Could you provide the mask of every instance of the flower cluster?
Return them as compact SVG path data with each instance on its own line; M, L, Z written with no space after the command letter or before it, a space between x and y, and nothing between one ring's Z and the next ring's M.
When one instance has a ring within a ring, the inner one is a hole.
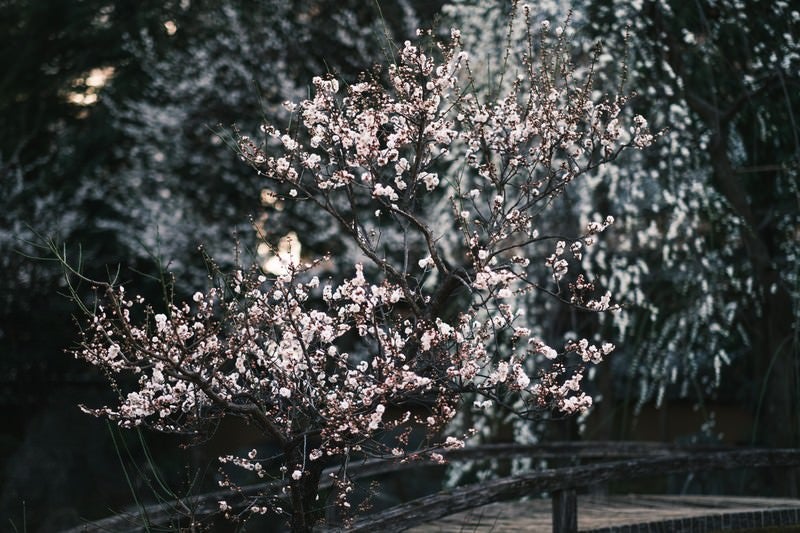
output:
M355 275L337 286L321 283L316 276L303 283L298 279L301 269L269 281L258 272L235 272L228 287L195 293L192 304L171 305L167 314L156 313L139 298L128 298L122 286L108 291L109 308L100 307L76 355L114 375L130 371L138 376L138 390L122 395L119 407L86 410L110 418L127 427L145 424L164 431L181 431L201 425L216 414L239 414L253 417L272 436L286 442L309 431L319 432L318 445L308 450L308 459L342 454L349 448L359 452L359 441L407 421L413 416L409 411L384 419L387 406L426 395L434 399L429 408L437 416L416 420L437 429L448 419L452 410L439 392L437 383L420 373L407 358L407 344L420 335L410 321L387 320L403 293L386 281L378 285L366 283L361 265L356 265ZM354 337L371 350L369 360L344 350ZM312 291L318 292L326 305L319 309L307 304ZM433 344L428 340L427 351L432 352L442 341L437 338ZM146 317L138 326L131 316ZM241 467L251 462L239 461Z

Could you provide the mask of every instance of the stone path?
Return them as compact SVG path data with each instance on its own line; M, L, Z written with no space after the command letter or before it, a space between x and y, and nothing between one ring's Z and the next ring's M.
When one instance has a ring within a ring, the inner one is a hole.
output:
M578 497L578 527L581 532L610 533L645 533L711 532L716 530L774 525L800 524L800 500L764 498L709 496L665 496L661 495L587 496ZM528 501L495 503L454 515L407 530L416 533L473 533L504 532L551 533L551 499L537 499Z

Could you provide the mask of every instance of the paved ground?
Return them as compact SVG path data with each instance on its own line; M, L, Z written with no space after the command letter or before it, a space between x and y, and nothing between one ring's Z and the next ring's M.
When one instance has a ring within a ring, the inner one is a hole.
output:
M788 499L756 498L709 496L689 496L632 495L628 496L579 496L578 507L578 526L581 531L604 529L626 525L670 521L677 519L708 516L733 516L760 515L765 511L776 510L800 509L800 500ZM416 533L437 532L456 533L518 532L535 533L548 533L552 532L551 513L551 501L546 499L517 502L507 502L491 504L466 512L456 514L409 530ZM684 528L669 528L665 531L698 530L696 525L690 527ZM708 527L709 532L716 528Z

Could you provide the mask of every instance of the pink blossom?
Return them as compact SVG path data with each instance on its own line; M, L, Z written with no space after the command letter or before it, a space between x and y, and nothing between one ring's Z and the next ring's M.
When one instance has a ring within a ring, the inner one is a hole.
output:
M87 326L76 356L102 369L109 377L130 374L116 406L85 410L128 427L147 425L166 432L194 433L223 415L243 418L281 446L287 456L261 460L254 449L244 457L224 456L219 460L259 476L289 477L293 488L316 479L325 463L340 460L345 467L352 457L425 457L441 462L435 446L465 447L465 439L441 435L468 396L478 410L507 402L527 417L552 409L575 414L589 409L593 400L580 389L585 369L613 351L611 342L567 341L561 353L531 334L538 326L526 311L525 295L539 290L590 311L614 310L611 293L599 291L581 275L581 256L614 221L612 216L574 228L573 235L549 236L539 224L557 198L575 182L628 147L642 147L652 142L644 118L635 117L631 141L621 109L623 98L594 102L568 69L553 75L531 62L525 76L505 92L484 99L471 89L467 55L459 47L460 32L453 30L451 41L434 50L407 41L383 77L368 75L348 86L330 76L313 78L313 95L285 108L296 115L291 130L265 124L265 146L244 135L237 140L242 157L262 175L271 198L313 206L315 216L347 240L343 257L293 258L278 275L265 275L259 266L236 271L206 291L195 291L190 302L169 303L164 310L127 296L121 287L107 287L106 300ZM416 426L431 436L427 451L408 450L408 433ZM336 479L336 502L345 509L352 484L345 475ZM267 513L269 506L251 506L253 513ZM424 406L424 415L407 407Z

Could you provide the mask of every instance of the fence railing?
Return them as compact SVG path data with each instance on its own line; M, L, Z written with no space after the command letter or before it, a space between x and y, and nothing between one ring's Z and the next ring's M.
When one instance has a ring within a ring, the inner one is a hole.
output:
M540 470L448 490L400 505L357 520L347 531L399 531L469 509L490 503L515 499L533 494L549 493L553 501L553 533L572 533L577 531L577 490L594 484L632 478L720 469L800 466L800 450L734 449L729 447L694 445L689 446L647 442L584 441L580 442L555 442L531 445L511 444L496 444L441 451L448 461L455 462L498 458L529 457L539 460L557 460L603 461L598 463ZM144 530L143 519L151 527L167 525L185 510L191 509L194 516L210 515L218 510L218 501L229 495L228 491L215 491L169 502L144 507L78 526L62 533L78 533L92 531L136 532ZM359 464L351 464L347 471L352 480L370 478L417 468L432 467L434 463L421 461L398 463L381 460L366 460ZM258 494L270 489L280 489L285 483L278 481L245 486L241 493L246 496ZM323 472L320 490L329 490L331 482L329 475L333 468Z
M777 467L800 467L800 449L747 449L726 451L679 451L652 456L569 467L541 470L456 488L409 502L361 519L346 530L356 532L379 531L386 532L399 531L456 513L491 503L516 499L533 494L548 492L552 497L553 533L577 533L577 489L599 483L677 473L744 468Z

